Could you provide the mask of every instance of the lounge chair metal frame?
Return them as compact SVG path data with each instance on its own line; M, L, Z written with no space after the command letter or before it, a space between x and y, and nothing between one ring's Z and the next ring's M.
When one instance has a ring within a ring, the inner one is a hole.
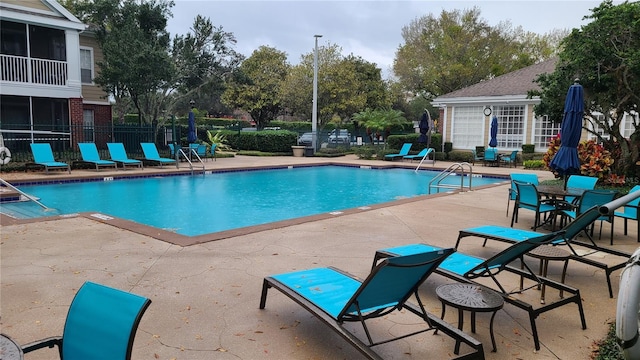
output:
M390 160L392 161L399 158L401 159L405 156L408 155L410 150L412 146L412 143L404 143L402 147L398 153L385 155L385 160Z
M577 304L582 330L586 329L586 320L579 290L556 281L539 276L523 263L523 255L541 245L549 244L562 235L565 231L559 231L554 233L546 234L517 243L487 259L483 259L457 252L444 261L434 272L456 281L470 283L498 292L504 299L508 303L526 311L529 315L530 325L536 351L540 349L539 337L535 320L539 315L567 304L573 303ZM513 296L513 294L522 292L538 286L542 285L557 289L570 295L553 302L547 303L537 308L530 304ZM374 259L374 265L382 259L422 251L426 251L439 248L426 244L414 244L400 247L377 250ZM506 291L496 276L503 271L534 281L534 285L525 288L518 291L510 292ZM454 261L463 259L475 261L476 265L461 273L447 268L449 261ZM481 277L489 277L497 285L499 290L479 283L473 280ZM525 265L523 269L507 265L518 259Z
M155 143L140 143L144 156L144 161L146 161L158 165L162 167L166 164L171 164L176 166L177 169L179 163L174 159L160 157Z
M63 162L59 162L54 159L50 144L48 143L31 143L30 145L34 159L34 163L26 163L24 168L35 167L43 167L48 174L49 169L66 169L68 173L71 173L71 166L68 164Z
M87 164L91 164L95 165L96 172L102 167L112 167L117 170L117 163L114 161L101 159L95 144L93 143L77 143L81 154L82 160L78 160L73 163Z
M433 148L423 148L418 154L412 155L407 155L403 156L403 162L406 158L406 160L410 160L410 162L413 162L413 160L422 160L427 159L428 155L432 153L434 154L433 157L433 161L435 164L435 149Z
M106 143L110 154L110 160L116 162L117 164L121 164L123 169L126 169L126 166L135 166L143 170L143 162L139 160L133 159L129 159L125 149L123 143Z
M610 298L613 298L613 293L611 281L611 273L624 267L631 254L608 248L601 247L597 245L587 230L591 224L601 216L596 205L590 209L584 212L573 221L564 227L564 235L555 240L552 245L566 245L570 248L571 255L570 259L591 266L601 269L605 271L607 284ZM543 235L543 233L527 230L514 229L509 227L489 225L460 230L455 246L457 250L461 240L466 237L477 237L484 238L483 247L489 239L513 244L537 236ZM622 262L614 265L611 265L586 257L596 252L600 252L624 258ZM580 254L576 251L575 246L585 247L594 251L584 254ZM576 240L576 237L582 232L590 242Z
M426 311L418 293L418 288L443 260L452 253L454 249L439 249L432 252L386 259L377 264L366 279L361 281L354 276L333 267L307 270L312 272L321 271L331 277L336 277L338 281L348 280L359 286L351 293L343 294L350 297L341 309L329 309L320 305L321 299L313 299L313 292L320 294L325 293L324 289L319 290L305 275L306 271L288 273L270 276L264 278L260 303L260 309L265 309L267 293L270 288L277 289L303 307L336 332L369 359L383 359L373 351L372 347L433 330L441 331L454 339L465 343L471 347L472 352L457 357L454 359L484 359L483 347L481 343L432 314ZM365 322L369 319L384 316L394 311L405 309L423 319L428 324L427 328L380 341L374 342ZM413 276L412 280L404 285L401 293L393 294L393 287L387 288L387 279L406 279L401 275L405 272L411 272L406 276ZM366 343L342 325L346 322L360 322L367 337ZM305 286L292 285L285 283L289 276L300 277L300 281L304 281ZM412 296L416 298L418 305L406 302ZM384 287L385 292L378 291ZM305 294L307 287L309 292Z

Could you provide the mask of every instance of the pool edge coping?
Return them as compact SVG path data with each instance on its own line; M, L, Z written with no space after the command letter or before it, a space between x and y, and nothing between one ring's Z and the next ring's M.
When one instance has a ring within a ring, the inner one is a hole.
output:
M461 192L461 190L452 190L442 193L423 195L362 207L352 208L330 213L324 213L234 229L194 236L189 236L142 224L133 221L95 212L86 212L31 219L16 219L4 214L0 213L0 226L5 226L62 220L70 218L81 217L113 226L123 230L129 231L183 247L271 230L277 229L309 222L331 219L337 216L343 216L424 200L428 198L447 196ZM125 180L139 178L167 176L192 176L192 171L175 171L171 172L156 172L152 174L144 174L109 176L110 180L105 180L106 176L87 175L75 177L51 178L45 181L32 179L24 179L11 182L14 186L98 181ZM397 168L401 169L414 168L401 164L381 164L369 165L327 162L329 163L322 163L270 165L222 168L213 170L202 170L194 171L194 175L201 175L215 173L294 168L305 167L330 166L362 167L378 169L390 169ZM503 174L485 174L472 174L504 180L500 183L478 186L474 191L501 185L508 180ZM445 169L430 167L421 170L442 171Z

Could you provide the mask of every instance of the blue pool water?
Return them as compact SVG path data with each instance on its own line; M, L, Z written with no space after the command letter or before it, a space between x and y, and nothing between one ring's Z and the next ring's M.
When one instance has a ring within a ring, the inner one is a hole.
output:
M321 166L279 169L225 172L202 175L153 177L124 180L68 183L47 185L21 186L21 190L40 199L43 204L56 210L44 212L33 202L2 204L2 212L15 217L26 217L60 215L82 212L96 212L175 232L187 236L194 236L323 213L376 204L428 194L428 183L438 172L403 169L376 169L340 166ZM472 181L473 187L499 182L500 178L474 177ZM445 182L460 185L460 176L451 176Z

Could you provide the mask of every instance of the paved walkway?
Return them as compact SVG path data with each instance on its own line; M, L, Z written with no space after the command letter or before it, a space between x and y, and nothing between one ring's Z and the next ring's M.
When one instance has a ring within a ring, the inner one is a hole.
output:
M279 292L270 291L265 310L258 310L262 281L265 275L320 266L335 266L361 277L367 276L375 250L419 241L440 246L453 246L460 228L486 224L510 225L505 215L508 184L502 184L465 193L428 197L413 201L393 203L389 206L249 233L187 246L174 244L80 216L33 223L13 223L2 220L0 277L1 329L20 344L61 333L67 309L77 289L88 280L133 292L150 298L153 302L141 321L134 346L133 359L358 359L360 355L327 327ZM486 359L588 359L595 341L605 336L609 322L615 319L616 300L608 297L605 277L602 271L573 262L569 266L566 283L581 290L588 328L581 331L576 305L568 305L541 315L537 322L542 348L535 354L527 314L509 304L499 311L494 323L498 352L490 353L489 317L479 313L476 337L486 345ZM426 334L380 346L377 350L385 359L452 358L454 342L445 336ZM236 156L207 162L208 169L327 162L384 164L380 161L360 161L352 157L328 159L281 157L274 158ZM440 305L435 296L435 286L451 281L433 274L421 288L429 312L440 315ZM406 318L395 315L372 321L371 327L377 335L402 331ZM480 256L488 256L505 247L502 243L490 242L483 248L480 241L469 238L461 246L460 251ZM39 173L1 174L6 180L96 176L95 171L73 170L71 174L43 175ZM615 227L615 249L631 252L637 247L635 231L622 235L622 223ZM25 359L52 359L55 350L44 349L28 355ZM521 211L518 227L526 228L534 221L531 212ZM474 167L474 171L507 174L515 169ZM559 279L560 265L551 263L548 277ZM540 296L534 289L522 297L534 305ZM448 311L446 319L454 325L457 320L455 311ZM557 298L559 294L547 289L547 302ZM172 170L166 166L164 170L145 168L144 174ZM509 279L510 289L517 289L518 279ZM614 294L618 291L618 271L614 276ZM616 261L596 254L599 260L612 263ZM124 173L101 171L100 176ZM539 172L540 177L549 178L549 172ZM608 234L609 225L605 223L603 233ZM437 169L449 164L437 162ZM605 246L609 239L599 241ZM536 261L528 259L535 268Z

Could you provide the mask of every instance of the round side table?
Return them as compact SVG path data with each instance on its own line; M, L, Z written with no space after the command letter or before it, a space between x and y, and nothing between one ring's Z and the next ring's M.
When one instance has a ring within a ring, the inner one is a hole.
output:
M492 290L471 284L457 283L442 285L436 288L436 293L438 298L442 304L442 311L441 318L444 318L446 305L448 305L458 309L458 329L463 330L463 310L471 311L471 331L475 334L475 314L478 312L492 312L490 323L490 334L493 347L492 352L496 352L496 344L493 329L493 323L496 312L503 307L504 301L501 295ZM460 341L456 341L454 354L458 355L460 346Z
M0 334L0 359L7 360L23 360L23 352L20 346L16 343L8 336L4 334Z
M569 260L571 256L569 252L557 246L545 245L535 248L526 255L540 260L539 269L539 274L543 277L547 277L548 267L549 261L563 261L564 264L561 276L561 283L564 284ZM545 286L543 283L541 293L541 304L545 304ZM563 298L563 291L560 289L560 298ZM523 286L521 277L521 290Z

